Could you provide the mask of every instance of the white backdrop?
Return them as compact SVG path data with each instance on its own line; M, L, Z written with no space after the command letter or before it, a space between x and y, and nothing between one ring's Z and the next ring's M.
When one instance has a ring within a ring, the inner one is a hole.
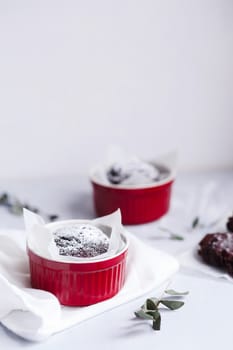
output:
M1 166L0 177L41 176L85 172L93 163L102 158L107 146L112 143L120 145L145 158L149 158L161 152L177 148L180 154L180 169L197 169L230 168L233 164L233 0L190 0L186 1L172 0L73 0L46 0L22 1L0 0L0 156Z

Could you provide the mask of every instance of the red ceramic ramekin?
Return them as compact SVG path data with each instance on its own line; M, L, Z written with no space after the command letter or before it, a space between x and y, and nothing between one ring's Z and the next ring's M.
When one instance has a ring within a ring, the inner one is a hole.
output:
M38 255L28 246L28 251L30 267L31 283L32 287L48 291L52 293L57 297L61 304L69 306L87 306L110 298L117 294L124 284L126 272L126 260L128 249L128 240L126 236L121 234L124 245L123 249L111 258L106 258L95 260L91 260L84 262L71 262L50 260ZM85 221L75 220L67 220L46 225L49 228L58 227L58 224L82 223Z
M91 174L91 181L93 189L93 196L95 209L98 216L104 216L120 208L122 216L122 223L127 225L140 224L156 220L166 214L169 209L172 185L175 177L173 173L171 173L163 180L149 185L141 186L127 186L104 184L99 181L96 169Z

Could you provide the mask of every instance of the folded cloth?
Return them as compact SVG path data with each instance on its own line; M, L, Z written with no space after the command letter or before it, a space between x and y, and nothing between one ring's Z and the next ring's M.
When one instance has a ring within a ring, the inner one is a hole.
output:
M232 282L233 282L233 278L227 273L222 269L206 264L198 254L198 246L196 246L185 252L179 255L178 258L179 261L183 270L188 272L195 273L201 275L209 275L210 277L219 278L223 278Z
M0 290L1 294L0 305L0 321L3 325L16 334L26 339L36 341L40 341L57 332L61 331L87 319L118 306L142 295L161 285L167 281L177 272L179 265L176 259L169 255L163 252L146 245L137 238L131 234L127 232L129 239L129 251L127 267L127 277L123 288L117 295L110 299L87 307L69 307L61 306L55 296L45 291L30 288L30 282L28 258L26 252L26 236L24 231L7 231L1 230L0 233L1 244L0 249Z

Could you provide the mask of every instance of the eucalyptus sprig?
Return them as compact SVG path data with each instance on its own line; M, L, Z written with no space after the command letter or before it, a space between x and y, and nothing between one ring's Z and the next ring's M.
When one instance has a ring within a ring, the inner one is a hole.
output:
M38 214L42 212L37 208L28 204L29 203L22 202L17 198L7 193L4 193L0 195L0 206L2 206L6 208L9 212L15 215L22 215L23 213L23 208L25 208L33 212ZM49 221L53 221L57 219L58 217L58 215L52 214L45 214Z
M225 215L221 215L211 221L207 223L203 223L201 222L201 218L198 216L196 216L193 220L191 224L191 231L196 229L200 229L213 227L220 223L224 218Z
M169 234L168 238L170 238L172 240L184 240L184 237L177 233L163 226L159 226L159 230L163 231Z
M159 299L153 297L146 300L139 310L135 312L135 317L139 318L152 321L152 328L155 330L160 330L161 326L161 315L159 311L159 307L161 304L167 308L171 310L176 310L180 308L184 305L184 302L179 300L171 300L171 298L166 298L166 296L163 297ZM190 293L188 291L184 292L178 292L172 289L168 289L170 290L165 290L165 294L172 296L182 297Z
M194 218L192 222L192 226L191 224L192 229L194 229L199 226L200 219L198 216Z

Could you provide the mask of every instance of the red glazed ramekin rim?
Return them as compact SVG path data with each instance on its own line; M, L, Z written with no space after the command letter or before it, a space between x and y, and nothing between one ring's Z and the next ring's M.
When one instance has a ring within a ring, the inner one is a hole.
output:
M46 257L32 249L29 244L29 242L27 239L27 250L31 252L35 255L39 257L48 261L67 264L77 264L81 265L88 264L95 264L108 261L116 258L128 251L129 245L129 239L125 233L124 232L120 232L121 237L123 237L124 244L122 248L116 253L115 254L108 257L90 260L91 259L83 260L85 259L74 261L76 260L58 260ZM50 229L52 228L56 228L69 224L85 224L90 223L91 220L73 219L69 220L65 220L53 222L45 225L45 227ZM103 226L107 226L109 225L105 225Z
M171 183L175 180L176 172L175 170L169 169L171 168L165 166L168 170L170 173L167 177L159 181L155 181L151 183L142 185L124 185L116 185L108 183L104 183L100 180L98 178L98 173L102 167L99 165L93 168L92 168L89 174L89 178L92 184L95 184L100 186L104 188L110 188L116 190L131 190L131 191L135 190L139 190L155 188L166 185L166 184ZM157 165L161 165L163 164L159 164ZM155 162L154 165L156 165Z

